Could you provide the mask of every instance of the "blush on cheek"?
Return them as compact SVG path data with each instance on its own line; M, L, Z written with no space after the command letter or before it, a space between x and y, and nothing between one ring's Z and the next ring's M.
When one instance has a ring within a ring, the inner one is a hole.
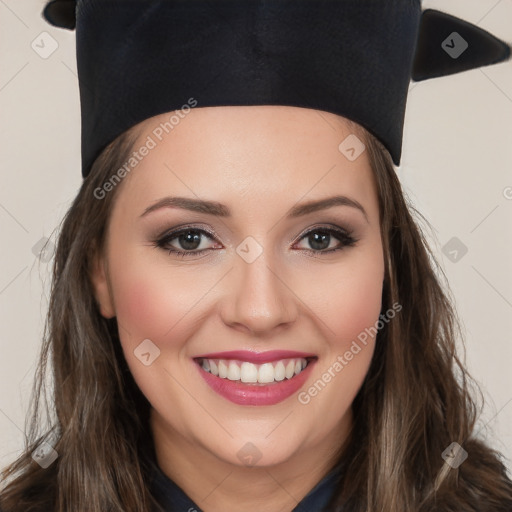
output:
M349 286L341 298L333 303L332 314L332 327L339 342L339 350L347 350L355 339L356 341L360 335L364 338L364 333L374 326L378 320L381 309L382 291L382 285L378 279L367 278L363 280L358 280L358 286ZM367 336L368 344L372 343L371 336ZM360 344L363 349L365 344Z
M145 280L120 283L115 292L116 315L120 325L129 334L130 342L136 344L147 338L154 340L161 339L172 327L179 320L181 308L177 302L177 298L173 297L172 290L165 289L162 285Z
M127 341L133 348L145 339L151 339L162 351L171 339L182 340L187 339L189 330L195 325L194 319L205 306L204 301L198 303L198 299L205 295L211 285L207 282L200 286L190 286L195 282L189 273L182 275L175 273L171 275L164 272L159 268L152 269L150 265L139 262L137 266L126 265L120 272L118 276L113 276L113 290L115 299L116 315L120 326L125 332L125 337L120 337L123 342Z

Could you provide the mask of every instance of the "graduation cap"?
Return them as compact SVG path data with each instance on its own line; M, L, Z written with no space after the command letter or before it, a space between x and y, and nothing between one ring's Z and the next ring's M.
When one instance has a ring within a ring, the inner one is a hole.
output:
M129 128L151 117L190 106L191 98L198 107L233 105L285 105L316 109L338 114L363 126L385 145L397 166L400 162L406 102L410 81L420 81L449 75L511 59L511 46L475 25L437 10L421 10L421 0L53 0L46 5L42 14L50 24L75 31L82 120L82 176L87 176L95 159L108 144Z

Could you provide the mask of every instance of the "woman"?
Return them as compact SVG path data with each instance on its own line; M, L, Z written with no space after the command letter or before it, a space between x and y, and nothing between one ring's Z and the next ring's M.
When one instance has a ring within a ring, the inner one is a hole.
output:
M3 475L11 480L0 495L2 510L144 511L148 510L389 511L511 510L512 486L500 456L475 436L476 411L467 373L454 350L458 329L454 310L437 277L432 255L410 212L393 167L392 142L387 147L361 123L327 110L257 102L249 106L213 105L149 114L116 137L91 161L100 142L85 147L83 171L86 178L63 223L56 254L47 329L38 376L38 391L43 390L45 366L51 364L54 380L51 439L37 434L37 407L31 446ZM121 114L113 108L112 123L117 123Z

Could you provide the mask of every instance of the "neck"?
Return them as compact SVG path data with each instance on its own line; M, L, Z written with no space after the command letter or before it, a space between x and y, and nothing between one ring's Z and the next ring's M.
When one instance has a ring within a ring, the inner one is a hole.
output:
M161 470L172 480L205 512L225 512L225 510L236 510L240 512L252 512L256 510L264 510L270 512L292 511L298 504L335 465L337 461L333 458L347 438L352 426L353 417L351 408L336 428L319 442L300 449L286 460L271 466L248 466L232 464L218 457L192 440L183 436L168 425L161 416L152 408L150 422L154 440L157 462Z

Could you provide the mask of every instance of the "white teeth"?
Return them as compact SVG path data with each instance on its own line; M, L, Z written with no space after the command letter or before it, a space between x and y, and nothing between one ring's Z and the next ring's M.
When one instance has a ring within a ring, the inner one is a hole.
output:
M294 376L295 370L295 364L294 360L290 360L286 366L285 372L285 376L288 380L289 379Z
M302 372L307 365L307 360L304 358L296 358L292 359L287 359L261 364L254 364L246 361L203 359L201 363L203 370L221 378L226 378L233 381L240 381L244 383L257 383L264 384L271 383L275 381L279 382L285 379L290 379Z
M285 376L285 367L282 361L279 361L276 365L274 369L274 378L276 381L280 381L284 380Z
M227 377L230 380L240 380L240 367L234 362L232 361L229 363Z
M241 381L247 383L254 383L258 381L258 370L255 365L248 362L243 362L241 365L241 372L240 370L241 377Z
M227 376L228 370L226 364L225 365L224 361L220 360L218 363L218 371L219 375L218 376L222 378L226 378Z
M261 383L269 383L274 381L274 369L272 364L270 363L265 363L260 366L260 367L258 371L258 382Z

